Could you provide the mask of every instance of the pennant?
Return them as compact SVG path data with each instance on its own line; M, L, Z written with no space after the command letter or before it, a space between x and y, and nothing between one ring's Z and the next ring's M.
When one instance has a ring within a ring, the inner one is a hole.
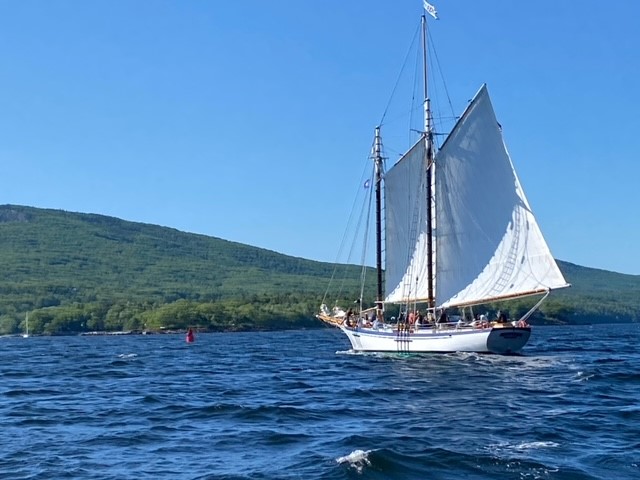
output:
M426 12L430 14L433 18L438 19L436 8L425 0L424 1L424 8Z

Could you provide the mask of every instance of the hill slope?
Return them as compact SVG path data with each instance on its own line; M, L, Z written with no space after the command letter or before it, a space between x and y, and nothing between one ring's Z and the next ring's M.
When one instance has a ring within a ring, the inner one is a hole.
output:
M0 211L0 332L15 331L26 311L35 311L29 322L38 328L38 312L49 307L92 304L96 307L89 314L95 316L106 315L115 306L137 305L128 315L135 315L182 299L191 304L211 303L228 307L226 314L218 312L218 316L237 316L236 310L243 304L271 304L266 313L298 322L305 318L314 323L311 313L318 306L333 270L333 265L288 256L245 245L159 226L131 222L104 216L18 206L3 205ZM126 326L134 328L149 327L142 317ZM246 317L263 318L265 312L248 311ZM350 278L358 278L359 268L348 267ZM356 283L353 279L346 286L355 292ZM200 318L207 324L211 318Z
M215 329L282 328L289 326L315 326L313 314L321 300L334 269L333 265L288 256L274 252L216 238L182 232L169 228L126 221L110 217L20 206L3 205L0 211L0 334L20 331L25 312L30 312L31 330L50 334L105 329L179 328L191 324ZM573 288L557 292L547 301L538 320L574 323L601 321L637 321L640 317L640 277L587 268L559 261L562 270ZM343 286L343 298L356 298L360 267L345 266L341 275L347 279Z
M584 267L567 262L559 261L558 263L566 279L572 284L571 288L554 292L552 300L554 304L560 304L563 312L561 318L568 323L579 322L599 323L604 322L640 322L640 276L623 274L603 270Z
M331 274L331 265L287 256L261 249L206 236L181 232L174 229L139 223L129 222L106 216L21 207L0 206L0 263L3 273L2 282L16 287L47 286L52 292L72 290L79 294L87 290L99 298L105 294L110 298L123 295L127 297L143 295L146 299L163 298L173 294L176 298L215 299L252 293L271 293L281 290L316 292L318 278L325 279ZM248 276L252 282L245 282Z

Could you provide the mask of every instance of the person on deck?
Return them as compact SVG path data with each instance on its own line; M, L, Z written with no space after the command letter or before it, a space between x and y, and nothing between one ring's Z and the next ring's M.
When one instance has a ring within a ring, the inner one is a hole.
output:
M349 308L346 315L347 323L347 324L351 324L353 316L353 309L351 308Z

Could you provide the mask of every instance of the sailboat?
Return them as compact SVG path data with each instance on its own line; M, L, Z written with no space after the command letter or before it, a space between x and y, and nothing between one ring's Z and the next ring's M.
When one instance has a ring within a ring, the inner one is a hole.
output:
M25 333L21 336L24 338L29 338L29 320L28 313L27 311L25 318Z
M348 338L354 351L375 352L469 352L511 354L521 352L532 334L528 320L552 291L569 286L552 255L534 216L503 140L502 129L496 118L486 85L481 86L441 146L436 152L427 78L427 21L422 14L422 36L424 87L424 129L418 141L390 168L385 172L380 126L376 128L371 157L375 168L372 176L375 192L377 294L372 307L366 310L363 297L354 301L356 308L344 309L337 304L331 309L323 302L317 318L340 329ZM514 319L508 319L503 312L490 319L486 314L466 316L475 307L536 295L541 297L530 310ZM385 309L393 304L398 308L398 317L389 317ZM435 17L435 9L425 1L425 11ZM456 317L448 316L452 311L463 312ZM385 244L383 269L383 239Z

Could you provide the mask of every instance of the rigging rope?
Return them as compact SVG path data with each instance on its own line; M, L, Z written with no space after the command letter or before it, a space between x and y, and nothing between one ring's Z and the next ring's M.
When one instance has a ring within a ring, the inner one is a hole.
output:
M440 83L441 83L445 94L447 104L451 113L451 116L445 116L440 113L436 116L434 116L434 121L437 117L438 123L438 129L444 125L446 119L457 121L459 117L456 115L446 83L443 70L441 65L439 59L435 45L435 41L431 35L431 30L427 28L429 50L433 55L429 55L430 63L434 66L428 70L431 72L438 72L439 76L440 82L432 82L432 89L437 92ZM434 140L438 140L438 136L447 136L449 133L438 133L434 132ZM439 149L441 147L439 140L435 146ZM441 95L436 94L432 96L435 98L441 98ZM441 108L435 108L436 111L441 112ZM448 132L451 128L445 128ZM440 106L440 102L433 102L436 103ZM435 58L435 63L431 60Z
M369 198L367 210L367 215L365 233L363 241L363 246L361 260L362 269L361 272L361 284L359 298L359 310L362 311L362 299L364 295L364 288L366 280L366 271L367 273L366 260L367 249L369 238L369 231L370 219L372 208L371 203L372 205L373 197L372 190L370 188L368 198Z
M409 55L414 47L416 43L416 39L420 31L420 27L417 27L414 36L406 55L405 56L402 67L399 73L390 97L388 101L381 119L379 123L381 127L384 123L385 119L392 101L394 97L399 84L408 61Z
M334 281L338 275L338 270L343 267L341 281L336 295L335 306L342 292L347 279L347 274L349 267L349 263L351 259L362 223L362 219L366 208L366 203L365 201L359 213L357 221L355 220L357 207L361 199L362 189L360 186L356 191L347 223L340 245L339 250L334 262L334 266L330 280L326 290L323 296L322 303L326 305L326 300L333 285ZM361 177L361 185L364 184L363 179L367 178L372 185L372 174L365 174L371 168L369 162L366 162ZM351 244L348 255L342 266L339 261L343 255L346 245L349 239L351 239ZM352 238L349 234L353 228L354 221L356 225ZM371 194L369 189L369 191L369 197ZM370 159L368 154L367 159Z

